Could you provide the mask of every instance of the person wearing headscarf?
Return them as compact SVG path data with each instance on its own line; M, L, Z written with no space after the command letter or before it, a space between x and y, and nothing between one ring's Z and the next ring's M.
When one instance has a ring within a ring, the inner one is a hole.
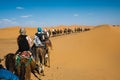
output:
M10 71L4 68L2 64L1 63L2 59L0 59L0 80L19 80L19 78L14 74Z

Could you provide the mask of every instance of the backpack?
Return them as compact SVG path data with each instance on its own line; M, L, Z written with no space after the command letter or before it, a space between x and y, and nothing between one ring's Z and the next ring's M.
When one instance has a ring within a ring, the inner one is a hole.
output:
M43 36L43 34L41 33L39 34L37 33L35 34L40 40L41 41L43 42L44 41Z

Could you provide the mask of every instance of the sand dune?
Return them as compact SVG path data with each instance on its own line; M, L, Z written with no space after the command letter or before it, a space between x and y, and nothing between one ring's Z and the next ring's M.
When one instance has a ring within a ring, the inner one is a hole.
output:
M51 58L51 66L50 68L46 68L45 71L46 76L42 77L43 80L120 80L120 75L119 77L120 71L120 36L120 28L118 27L113 27L109 25L100 25L87 32L75 33L69 35L65 35L52 38L50 38L53 44L53 50L50 50ZM3 34L0 34L0 57L2 57L8 53L11 52L15 52L17 48L16 42L16 38L18 34L18 27L15 29L11 29L13 28L3 30L1 28L0 31ZM28 28L29 30L28 35L29 33L31 37L36 31L35 27L34 29ZM3 35L8 35L6 34L6 30L8 34L9 32L9 36L7 38ZM33 80L38 80L33 77L32 75L32 77ZM13 31L14 32L10 32L10 29ZM14 35L12 34L15 32L16 32Z

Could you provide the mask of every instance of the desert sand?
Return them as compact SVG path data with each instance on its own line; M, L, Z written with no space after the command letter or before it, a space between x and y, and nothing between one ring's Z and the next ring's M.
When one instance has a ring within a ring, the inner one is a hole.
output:
M45 76L41 76L42 80L120 80L120 27L115 27L108 25L101 25L91 29L90 31L78 33L74 33L72 34L55 37L50 38L50 39L52 42L53 46L53 50L50 50L51 67L49 68L46 67L45 70ZM16 39L19 33L19 25L18 27L14 27L4 28L0 29L0 58L2 58L7 54L11 52L14 53L17 49L17 44ZM36 33L36 28L27 28L27 34L31 36L33 38L35 31ZM32 76L32 80L37 80L33 75ZM4 64L4 62L1 63Z

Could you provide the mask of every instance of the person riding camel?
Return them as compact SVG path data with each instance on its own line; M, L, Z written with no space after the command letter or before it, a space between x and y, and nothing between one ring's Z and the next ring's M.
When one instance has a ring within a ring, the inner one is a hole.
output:
M50 37L49 31L46 29L43 30L43 34L45 37L44 42L42 43L49 44L49 46L51 49L52 50L53 49L52 46L51 40L49 39Z
M41 29L43 28L39 27L37 29L37 33L35 33L34 42L36 48L39 47L43 47L46 52L46 56L48 56L48 53L47 55L48 51L48 50L46 46L46 41L48 38L48 36L46 32Z
M38 27L37 29L37 33L35 33L34 42L36 47L44 46L44 49L47 49L46 45L46 41L49 40L49 34L46 29L44 30L43 31L41 27Z
M4 68L2 64L1 63L2 59L0 59L0 80L19 80L19 78L14 74L10 71Z
M33 59L33 55L31 50L32 42L32 38L31 40L30 36L26 35L26 31L25 28L22 27L22 29L21 27L19 32L20 34L17 39L18 49L16 53L16 55L20 55L27 58L31 58L32 60L30 63L31 67L33 66L31 65L35 63L34 57ZM37 70L38 66L36 63L36 68Z
M26 31L25 28L20 28L19 34L20 32L20 34L17 39L18 47L19 47L18 51L21 52L25 51L29 51L32 45L32 38L31 40L30 36L26 35Z
M19 35L20 34L17 38L17 41L18 49L15 54L18 55L15 57L18 57L20 55L26 57L31 57L32 55L32 53L30 51L30 47L32 43L32 38L31 40L30 36L26 35L26 31L25 28L21 27L19 31Z
M48 40L50 36L49 31L48 33L47 29L44 29L43 31L45 36L47 37L45 37L46 39L47 40Z
M44 38L43 32L41 27L38 27L37 30L39 32L35 33L34 40L34 42L36 47L43 46L45 45L41 42L43 42L45 37Z

